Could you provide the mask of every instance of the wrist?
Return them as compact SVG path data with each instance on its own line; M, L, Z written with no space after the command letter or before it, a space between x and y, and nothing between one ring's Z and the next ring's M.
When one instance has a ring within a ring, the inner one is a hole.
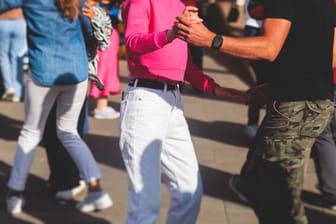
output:
M218 92L220 86L218 85L214 86L214 88L212 90L212 95L217 96L219 95Z
M224 40L222 36L218 34L215 34L215 35L212 40L211 47L213 49L220 49L222 45Z
M168 42L170 42L174 40L175 38L175 34L173 30L171 29L170 29L166 31L166 37Z

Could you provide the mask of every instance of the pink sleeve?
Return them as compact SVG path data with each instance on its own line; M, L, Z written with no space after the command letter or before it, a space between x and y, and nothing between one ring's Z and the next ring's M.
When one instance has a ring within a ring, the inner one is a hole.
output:
M202 72L197 66L192 63L191 56L190 52L188 52L188 58L187 65L185 73L185 80L189 82L194 87L205 92L212 93L213 95L213 91L215 87L219 86L213 79Z
M148 1L130 1L123 9L123 15L125 23L125 35L126 45L129 49L131 51L135 53L147 53L163 47L168 43L166 34L166 30L161 31L153 33L149 33L149 18L151 18Z

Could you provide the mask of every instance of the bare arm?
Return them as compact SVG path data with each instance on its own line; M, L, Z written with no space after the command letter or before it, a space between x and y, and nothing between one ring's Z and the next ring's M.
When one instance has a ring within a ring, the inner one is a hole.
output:
M238 57L248 59L263 59L271 61L275 60L281 49L288 35L291 25L290 21L283 19L278 19L268 18L264 20L262 31L263 35L256 37L247 37L239 38L235 37L223 36L224 40L222 45L219 50L219 51ZM200 23L194 23L190 21L182 15L177 18L179 22L176 26L178 37L194 45L204 47L210 48L215 34L206 28L204 24Z

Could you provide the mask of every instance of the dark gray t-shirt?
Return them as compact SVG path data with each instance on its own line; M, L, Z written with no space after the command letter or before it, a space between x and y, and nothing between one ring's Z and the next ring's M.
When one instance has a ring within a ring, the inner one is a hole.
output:
M269 79L271 83L272 95L275 100L289 101L300 100L333 99L333 84L332 55L335 19L335 6L332 0L264 0L265 12L265 18L282 18L291 21L291 29L283 47L277 59L271 64L270 75Z

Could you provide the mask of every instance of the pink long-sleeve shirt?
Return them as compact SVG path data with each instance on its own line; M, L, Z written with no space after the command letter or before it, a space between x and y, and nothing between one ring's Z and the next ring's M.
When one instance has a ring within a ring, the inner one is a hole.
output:
M127 0L123 3L122 12L125 25L125 34L127 58L131 79L144 78L165 81L182 82L187 79L193 86L206 92L212 92L217 85L213 79L206 75L196 66L192 64L191 57L188 51L187 43L179 39L175 39L171 42L169 42L166 35L166 31L172 27L176 21L176 16L181 15L186 6L179 0Z

